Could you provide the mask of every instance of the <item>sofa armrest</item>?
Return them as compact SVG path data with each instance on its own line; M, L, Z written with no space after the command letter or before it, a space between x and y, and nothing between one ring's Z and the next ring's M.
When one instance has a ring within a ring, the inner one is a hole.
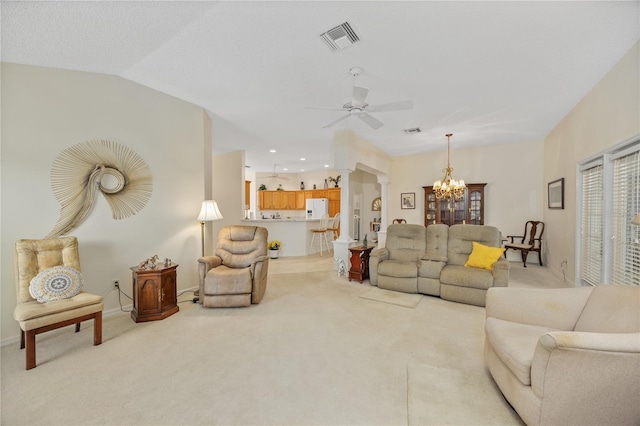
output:
M198 259L199 290L201 296L202 295L204 284L205 278L209 270L222 264L222 259L217 256L206 256ZM202 300L202 297L199 298Z
M493 287L487 290L486 301L486 317L492 317L514 322L540 326L561 330L573 330L578 319L592 291L592 287L550 289L540 289L505 287Z
M369 256L370 260L372 258L378 258L378 260L382 261L384 260L388 260L389 256L389 250L386 248L379 248L371 251Z
M493 266L491 271L493 276L494 281L493 286L496 287L508 287L509 276L510 262L506 259L501 257Z
M269 261L269 256L258 256L252 263L250 269L253 281L252 292L252 303L255 304L260 303L266 291L268 271Z
M637 398L640 393L640 382L638 378L640 362L640 333L598 333L557 331L546 333L541 336L536 347L531 368L531 387L536 396L541 399L540 424L636 424L640 416L640 405Z
M374 286L378 286L378 267L379 263L389 259L389 250L386 248L379 248L371 251L369 258L369 276L370 284Z

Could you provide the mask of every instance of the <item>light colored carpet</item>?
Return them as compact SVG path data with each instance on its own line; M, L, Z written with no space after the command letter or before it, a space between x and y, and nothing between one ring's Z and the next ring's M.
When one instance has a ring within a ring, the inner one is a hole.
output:
M372 287L359 297L380 302L387 303L413 309L418 305L423 296L420 294L413 294L397 292L378 288L379 287Z
M469 369L462 365L455 369L424 364L408 364L408 425L498 425L523 424L515 412L509 409L493 410L484 409L485 405L494 406L499 406L504 403L503 398L487 371Z
M85 322L79 334L69 327L37 336L37 368L26 372L24 354L15 343L1 348L0 423L4 425L142 425L277 424L300 425L368 424L400 425L412 423L441 424L461 421L467 424L481 424L487 419L506 419L503 424L521 424L488 376L483 360L484 308L445 301L425 295L414 309L403 309L388 303L377 303L361 298L372 286L338 277L331 269L333 258L280 258L270 267L267 292L261 304L247 308L204 309L187 301L190 295L181 296L180 312L162 321L135 324L127 312L104 317L102 346L92 347L92 326ZM462 400L442 399L442 390L466 395ZM463 380L450 372L464 371ZM527 271L518 285L526 285ZM482 399L483 404L474 404L473 398ZM424 416L425 412L439 415Z

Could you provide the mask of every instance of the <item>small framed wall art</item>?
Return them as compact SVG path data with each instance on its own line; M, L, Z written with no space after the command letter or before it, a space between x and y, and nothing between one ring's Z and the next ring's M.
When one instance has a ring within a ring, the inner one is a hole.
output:
M548 183L548 209L564 209L564 178L561 178Z
M415 193L401 193L401 208L404 209L415 209Z

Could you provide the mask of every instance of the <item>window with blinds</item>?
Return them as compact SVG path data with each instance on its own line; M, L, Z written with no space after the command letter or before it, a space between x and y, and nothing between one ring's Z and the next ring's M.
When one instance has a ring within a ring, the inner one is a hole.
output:
M603 282L602 272L603 252L604 212L603 187L603 164L599 164L582 171L582 210L581 233L581 260L580 264L581 274L581 279L587 283L592 285L596 285Z
M612 218L613 243L612 284L633 284L640 285L640 227L630 223L640 211L640 151L629 154L623 154L613 158L613 185Z
M630 223L640 212L640 139L636 139L632 142L624 143L581 165L578 181L581 185L579 205L580 210L579 257L579 281L585 285L616 284L625 285L640 285L640 227Z

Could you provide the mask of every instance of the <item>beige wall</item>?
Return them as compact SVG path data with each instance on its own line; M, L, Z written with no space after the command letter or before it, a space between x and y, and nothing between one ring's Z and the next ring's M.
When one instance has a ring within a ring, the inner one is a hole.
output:
M568 266L565 270L569 282L576 282L575 260L576 252L575 248L577 227L576 208L576 188L577 164L613 146L630 139L640 134L640 87L639 83L640 69L640 42L636 44L546 137L544 143L544 184L559 178L565 177L565 210L550 210L546 208L546 187L545 198L544 220L546 224L546 249L549 266L559 270L562 261L567 260Z
M204 162L205 143L210 143L209 119L201 108L118 77L3 63L2 68L1 248L1 335L3 344L18 337L19 328L12 317L15 300L13 264L13 247L15 240L22 238L43 238L58 220L59 206L52 193L49 174L53 161L62 150L85 141L97 139L113 140L137 152L148 164L153 175L153 193L146 207L136 215L124 220L113 220L106 201L99 194L97 204L85 222L71 232L80 241L80 256L86 291L105 295L105 311L119 309L117 294L113 289L112 279L120 279L124 291L131 295L131 274L130 267L155 254L172 258L178 265L178 289L190 288L197 284L197 258L200 252L200 233L196 219L204 193Z
M522 235L526 220L541 220L543 216L543 175L543 144L542 140L521 143L494 145L463 149L455 149L455 133L452 139L451 164L454 169L452 174L455 179L464 179L466 183L487 183L485 190L485 217L484 224L495 226L505 235ZM429 186L443 177L442 169L447 165L447 153L446 151L411 155L393 158L391 176L389 187L389 220L396 218L404 218L410 223L424 223L424 193L423 186ZM416 209L401 209L401 193L416 193ZM510 252L509 259L517 259L518 255L514 252Z

